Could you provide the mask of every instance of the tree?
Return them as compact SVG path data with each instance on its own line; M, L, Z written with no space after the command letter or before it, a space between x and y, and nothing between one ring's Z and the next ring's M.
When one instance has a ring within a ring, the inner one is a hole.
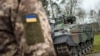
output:
M76 8L77 8L80 2L80 0L59 0L61 1L55 0L56 1L52 0L43 0L41 1L45 4L42 4L46 7L45 8L47 11L48 16L53 16L51 17L54 18L55 18L56 14L57 16L60 15L75 15ZM59 3L58 4L58 2L59 2ZM49 10L48 11L48 9L49 9ZM49 14L50 14L51 15L49 15Z
M52 16L52 18L54 18L59 14L61 13L60 6L55 2L52 1L54 0L40 0L42 1L46 11L48 16ZM49 10L48 11L48 9L49 9Z
M47 8L48 2L47 0L41 0L43 5L45 9Z
M85 11L83 9L79 8L78 11L77 16L80 18L84 18L86 15Z
M98 19L97 19L99 31L100 31L100 10L98 10Z
M90 10L90 15L91 19L96 20L97 20L97 12L94 10Z
M68 4L69 8L70 12L69 10L70 15L73 15L77 6L79 5L80 1L81 0L68 0L67 6Z
M82 8L78 8L77 11L76 16L78 17L76 22L80 24L80 23L84 23L86 21L84 21L86 17L86 13Z
M53 10L54 14L54 18L56 18L58 14L62 13L61 12L61 9L59 5L56 3L52 3Z

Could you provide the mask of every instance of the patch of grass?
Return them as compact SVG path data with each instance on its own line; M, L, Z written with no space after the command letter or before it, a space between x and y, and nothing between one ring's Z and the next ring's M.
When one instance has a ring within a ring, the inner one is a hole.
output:
M94 44L93 53L97 53L100 52L100 35L95 35L94 42Z

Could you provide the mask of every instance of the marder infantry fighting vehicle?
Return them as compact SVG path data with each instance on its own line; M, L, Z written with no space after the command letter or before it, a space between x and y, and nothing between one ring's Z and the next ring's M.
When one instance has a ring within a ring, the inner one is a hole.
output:
M52 33L52 37L54 45L55 51L57 55L58 56L83 56L92 50L94 37L93 31L91 26L87 24L75 24L76 19L77 18L73 16L69 16L69 17L62 19L61 18L55 21L55 25L54 29Z

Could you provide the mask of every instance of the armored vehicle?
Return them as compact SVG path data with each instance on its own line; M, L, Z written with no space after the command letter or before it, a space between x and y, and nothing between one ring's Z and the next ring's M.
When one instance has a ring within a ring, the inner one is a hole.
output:
M52 37L55 51L57 56L83 56L91 51L93 46L93 42L94 38L93 39L94 36L92 28L89 24L75 24L76 18L75 16L70 16L66 18L61 18L55 21L54 28L53 27Z

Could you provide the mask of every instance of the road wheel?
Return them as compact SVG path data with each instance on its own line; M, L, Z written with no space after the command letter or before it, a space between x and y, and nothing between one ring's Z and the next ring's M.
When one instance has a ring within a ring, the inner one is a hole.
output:
M78 51L76 47L71 47L69 51L69 56L78 56Z
M90 40L89 42L89 52L91 50L92 46L92 44Z
M90 46L92 50L93 46L93 41L92 40L90 41L91 45L92 46Z
M82 51L82 54L85 55L85 51L84 44L80 44L82 45L80 46Z
M83 56L82 53L82 51L80 45L77 47L78 51L78 56Z
M84 45L85 45L85 49L86 55L89 51L89 45L87 41Z
M90 50L91 53L93 46L93 42L91 41L89 41L90 45L89 44Z
M86 43L83 44L83 45L85 52L86 55L88 51Z

